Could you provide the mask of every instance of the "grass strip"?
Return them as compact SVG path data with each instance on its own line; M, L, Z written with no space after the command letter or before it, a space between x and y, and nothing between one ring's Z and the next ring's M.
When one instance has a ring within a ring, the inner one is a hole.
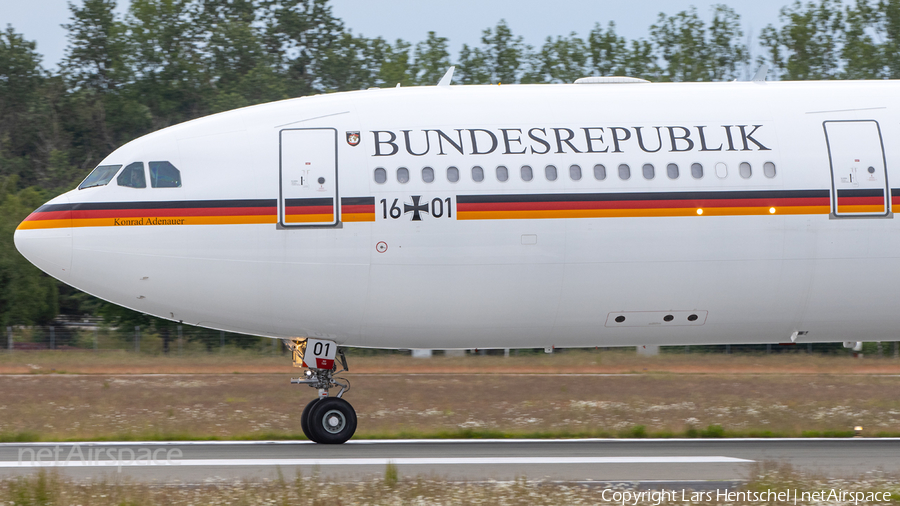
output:
M325 481L318 477L299 474L286 478L280 475L276 480L219 480L214 483L171 485L150 484L123 479L76 481L52 472L41 471L27 476L0 480L0 500L1 504L29 505L71 504L104 506L123 505L135 506L216 504L261 505L279 504L329 506L333 505L424 504L582 505L593 504L629 504L633 506L657 506L661 504L701 505L723 504L718 494L725 492L732 494L727 503L735 505L765 504L776 505L841 504L873 504L866 495L879 494L875 502L884 504L900 500L900 477L869 474L853 478L825 478L805 475L779 463L755 464L748 481L730 490L703 490L694 492L690 489L672 491L675 496L662 496L660 491L647 491L647 487L632 483L597 483L593 484L532 481L521 478L509 481L455 482L429 476L402 476L396 466L387 465L383 476L343 483ZM844 500L830 500L827 494L844 494ZM753 498L770 497L774 492L776 499L760 501Z

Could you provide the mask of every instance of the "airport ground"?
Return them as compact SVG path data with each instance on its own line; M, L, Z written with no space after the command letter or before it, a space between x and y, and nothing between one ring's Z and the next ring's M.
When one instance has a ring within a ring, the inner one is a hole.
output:
M863 426L863 437L900 436L900 361L889 357L789 354L726 355L697 353L641 356L626 352L591 350L543 355L410 358L402 355L352 356L348 396L359 414L358 440L425 438L697 438L696 454L743 458L743 450L710 448L701 442L726 437L773 437L852 436L854 426ZM665 463L666 455L687 455L691 446L670 450L648 440L634 455L662 459L661 463L629 464L640 473L614 463L525 465L520 473L501 463L490 472L456 475L424 466L392 466L390 457L369 467L366 476L347 482L314 466L264 466L264 472L244 474L196 467L182 475L198 477L187 486L162 479L134 479L154 474L136 469L131 473L102 472L84 476L33 470L0 478L0 502L79 504L480 504L613 504L600 495L605 491L726 487L734 491L837 489L892 492L891 501L900 500L900 459L890 450L873 464L866 449L854 457L826 442L813 444L803 467L779 456L804 452L761 450L741 463ZM288 383L298 372L285 357L232 352L165 357L118 352L16 352L0 355L0 438L6 441L94 441L285 440L285 456L318 458L300 432L297 416L314 391ZM511 458L571 455L541 444L531 451L515 442L508 447ZM855 458L853 466L816 469L817 454L836 462ZM695 500L661 501L665 504L710 504L723 502L699 497ZM440 448L423 450L425 458L447 456ZM386 443L374 443L390 455L403 455ZM618 451L590 451L590 455L632 455ZM270 445L248 452L256 456L273 451ZM731 504L758 504L754 501L730 500ZM655 504L649 495L636 504ZM464 445L449 443L465 456ZM800 499L797 504L822 503ZM590 481L578 473L593 473Z
M749 440L717 439L693 440L455 440L353 441L341 446L324 446L302 441L267 442L65 443L7 443L0 445L0 503L20 505L43 504L168 504L336 504L605 504L653 506L684 504L827 504L831 505L890 504L900 499L900 462L898 456L899 439L807 439ZM157 461L121 456L131 450L153 452ZM72 450L77 448L79 457L71 458ZM177 453L169 462L165 454Z
M863 436L900 436L900 359L794 354L764 355L665 355L642 357L629 352L584 352L548 355L439 357L418 360L400 354L352 358L347 376L353 387L346 395L359 414L358 438L537 437L751 437L851 436L855 426L863 426ZM242 439L303 439L297 415L314 394L313 389L288 383L291 376L299 374L287 357L223 354L170 357L118 353L16 352L0 356L0 439L8 441Z
M892 504L900 499L900 478L885 476L866 476L849 479L832 479L804 476L783 467L759 465L753 479L736 487L729 487L730 501L716 496L727 492L725 488L696 491L690 488L671 489L675 496L661 496L659 490L650 491L625 482L604 484L538 482L521 479L505 482L458 482L429 477L395 479L389 471L384 477L352 483L323 481L313 475L290 475L276 480L216 480L191 486L174 486L124 480L74 481L53 473L33 475L27 478L0 480L0 501L14 505L61 504L108 506L119 505L139 506L148 505L182 506L193 505L266 505L281 504L318 506L383 505L465 505L488 504L502 506L579 505L655 506L666 505L811 505L815 504L854 505L854 500L846 498L851 494L868 494L875 490L887 493L887 501L858 501L855 505ZM832 492L845 494L845 500L758 500L770 492L783 494L787 491L805 493Z

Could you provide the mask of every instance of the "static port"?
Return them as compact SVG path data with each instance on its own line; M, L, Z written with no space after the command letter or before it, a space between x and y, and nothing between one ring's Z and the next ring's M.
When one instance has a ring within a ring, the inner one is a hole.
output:
M670 322L674 320L674 316L672 315L667 315L662 319L666 322Z
M618 323L622 323L626 320L625 316L620 315L615 318L615 321Z
M687 320L692 322L698 320L698 315L694 314L692 314L687 317Z
M324 184L325 182L325 178L323 177L319 177L318 179L318 183L320 184Z

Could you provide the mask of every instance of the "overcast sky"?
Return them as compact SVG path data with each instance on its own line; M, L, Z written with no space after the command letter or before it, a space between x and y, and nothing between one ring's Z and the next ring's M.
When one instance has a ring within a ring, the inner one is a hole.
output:
M584 38L597 21L604 25L611 20L616 22L619 34L628 38L645 37L660 11L670 14L696 6L704 20L709 20L711 5L721 3L731 5L742 17L745 34L753 33L752 51L754 56L760 53L757 40L760 29L770 23L777 23L779 9L792 0L720 1L716 2L681 0L564 0L556 2L545 0L454 0L442 1L406 0L332 0L333 12L355 33L371 37L380 36L389 40L400 38L413 43L424 40L429 30L450 40L452 60L456 60L462 43L478 44L482 29L495 26L500 19L506 20L514 34L523 36L528 44L539 47L547 36L568 35L572 30ZM68 0L0 0L0 25L10 24L28 39L37 41L37 49L44 57L44 66L53 69L63 56L66 44L65 31L60 25L69 22ZM119 0L119 10L124 14L129 0Z

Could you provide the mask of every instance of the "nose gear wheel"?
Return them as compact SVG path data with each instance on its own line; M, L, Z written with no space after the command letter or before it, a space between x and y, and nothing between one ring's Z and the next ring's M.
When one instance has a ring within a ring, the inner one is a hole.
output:
M310 411L307 423L308 429L314 441L321 444L341 444L349 440L356 430L357 418L355 411L349 403L341 398L330 397L316 401Z

